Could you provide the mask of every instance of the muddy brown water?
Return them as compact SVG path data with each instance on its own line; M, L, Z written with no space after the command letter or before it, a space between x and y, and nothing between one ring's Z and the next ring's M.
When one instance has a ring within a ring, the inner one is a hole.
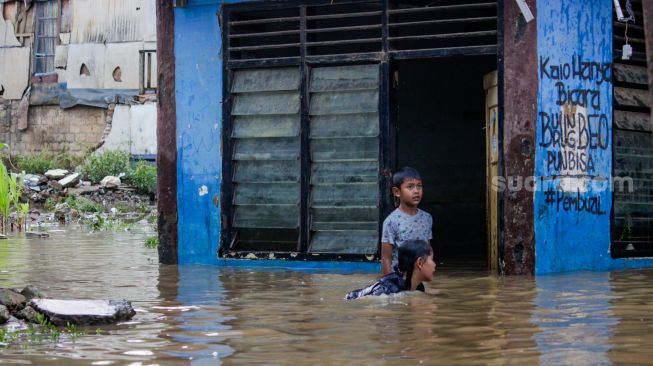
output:
M138 313L131 321L100 328L99 336L93 326L86 335L73 340L64 336L57 342L32 343L25 339L0 348L0 364L109 365L322 364L386 364L493 365L516 364L570 365L653 364L653 271L584 272L542 277L500 277L481 272L441 268L425 294L413 293L390 297L369 298L350 302L341 300L347 291L365 285L376 277L370 273L339 273L257 269L235 269L206 266L164 266L157 263L156 251L143 247L143 241L152 232L87 233L75 226L70 226L46 239L13 238L0 242L0 287L21 287L28 283L38 286L50 296L59 298L126 299L132 302Z

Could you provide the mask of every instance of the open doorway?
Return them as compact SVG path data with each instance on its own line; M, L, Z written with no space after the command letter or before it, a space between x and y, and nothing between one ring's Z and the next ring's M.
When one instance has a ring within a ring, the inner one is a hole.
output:
M445 267L463 267L471 269L486 269L488 261L486 158L486 108L483 76L496 69L496 55L408 60L397 61L393 66L394 85L392 99L396 130L396 168L403 166L412 166L420 172L424 181L424 196L420 207L431 214L434 220L433 237L432 243L438 263Z

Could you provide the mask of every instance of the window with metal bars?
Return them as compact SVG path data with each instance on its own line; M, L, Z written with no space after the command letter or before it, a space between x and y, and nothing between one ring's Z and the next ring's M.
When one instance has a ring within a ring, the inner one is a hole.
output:
M430 57L466 54L495 54L497 37L497 2L473 0L462 1L446 0L439 1L407 0L395 1L363 0L346 2L277 3L243 4L224 5L222 12L228 65L233 68L265 63L269 65L298 64L303 52L307 62L319 63L337 60L352 61L375 60L400 58Z
M613 101L614 114L613 141L613 162L614 176L612 245L610 250L614 258L635 257L653 257L653 140L651 124L645 42L645 34L642 13L642 2L631 0L636 22L627 24L618 21L615 13L613 25L614 66L613 73L614 90ZM626 42L633 48L633 54L629 60L622 60L622 47Z
M497 2L469 1L352 1L335 3L329 0L306 3L293 1L226 4L222 9L225 84L224 89L222 238L221 255L251 258L251 254L293 259L316 259L341 258L369 260L378 256L380 222L389 205L384 193L388 188L380 170L389 168L388 98L390 79L388 62L394 59L464 55L496 54L497 30Z
M232 170L229 177L232 184L231 216L227 223L230 228L231 244L229 250L240 252L256 251L356 254L375 255L378 244L379 192L379 68L377 64L311 68L308 80L309 100L303 107L300 101L301 79L300 69L295 67L239 70L234 72L231 89L232 103L230 115L231 134L230 139ZM303 170L300 159L302 152L310 155L310 166ZM301 221L307 222L308 238L300 238ZM307 112L309 125L300 129L302 116ZM307 182L307 194L301 195L303 181ZM308 213L302 213L302 199L308 209ZM307 138L304 149L301 142L303 134Z
M36 3L35 23L34 56L34 74L38 75L51 73L55 72L54 65L55 49L59 35L59 12L58 1L40 1Z

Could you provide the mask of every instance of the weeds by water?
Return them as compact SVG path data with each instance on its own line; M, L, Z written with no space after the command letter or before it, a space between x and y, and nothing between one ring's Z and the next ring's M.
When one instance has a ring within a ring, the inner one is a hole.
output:
M0 162L0 224L3 234L7 233L10 215L12 205L17 213L19 223L21 222L21 218L26 218L29 209L29 205L26 206L20 202L23 186L23 175L17 176L10 174L4 164ZM19 224L19 231L23 228L22 224Z
M96 215L88 216L81 219L81 224L86 225L94 231L108 231L112 232L123 231L129 231L134 227L135 223L127 223L120 219L109 218L103 216L105 215L97 214Z
M99 213L103 211L103 206L96 202L84 197L71 195L67 197L64 202L68 204L70 208L76 209L79 212L84 213L88 213L92 212Z
M37 313L35 319L37 324L29 324L27 329L23 330L7 331L9 330L0 327L0 347L7 346L23 342L27 342L31 344L40 344L49 343L56 344L64 337L68 338L74 343L79 337L88 335L88 329L80 329L74 324L69 323L62 329L53 325L43 314ZM100 334L98 327L95 334Z
M158 236L151 236L145 239L145 247L150 249L154 249L158 247Z
M155 193L157 185L157 174L156 167L145 161L137 161L134 168L128 176L128 179L138 192L143 193Z
M47 171L53 169L65 169L70 170L82 162L82 158L71 154L60 154L54 155L43 151L43 152L32 154L22 154L14 158L15 166L16 170L36 174L43 174Z
M107 151L100 153L95 153L88 156L81 167L81 170L88 179L94 183L98 183L106 176L117 176L121 173L129 173L131 169L130 162L130 155L128 152L120 151Z

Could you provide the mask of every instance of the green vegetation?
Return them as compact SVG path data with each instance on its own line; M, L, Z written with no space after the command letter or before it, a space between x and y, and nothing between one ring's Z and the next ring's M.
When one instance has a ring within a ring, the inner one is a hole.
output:
M41 313L36 313L36 320L37 324L30 324L25 331L17 330L12 332L0 327L0 346L7 346L13 343L17 343L22 339L32 344L41 344L49 341L55 344L59 342L62 336L67 336L73 343L78 337L88 335L87 329L82 330L78 329L76 325L68 323L62 330L55 326ZM96 329L96 334L100 333Z
M45 202L44 201L43 208L47 211L54 211L57 203L58 203L58 200L51 197L48 197Z
M128 176L128 179L138 192L145 193L155 193L156 189L157 181L157 172L155 166L145 161L137 161L134 168Z
M148 237L145 242L145 247L150 249L154 249L158 247L158 236L150 236L152 237Z
M108 231L112 232L123 231L127 231L132 229L134 225L133 223L127 223L120 219L112 219L106 218L99 214L91 217L82 218L81 223L87 225L92 229L96 231Z
M65 201L69 206L71 208L75 209L79 212L86 213L92 212L99 213L103 212L103 208L102 205L85 197L72 195L67 197Z
M82 162L82 158L69 154L61 154L55 155L44 152L32 154L22 154L14 157L15 166L18 171L25 171L26 173L43 174L47 171L53 169L64 169L71 170Z
M122 202L115 202L113 205L114 208L120 213L128 213L133 211L133 209L128 203Z
M8 221L12 205L16 211L20 213L25 208L21 206L20 200L23 186L23 176L13 176L9 173L4 164L0 162L0 222L3 233L6 233L8 228Z
M130 161L130 155L128 152L118 151L107 151L100 153L95 153L88 156L81 167L81 171L88 179L94 183L98 183L106 176L117 176L121 173L129 174L131 170Z

